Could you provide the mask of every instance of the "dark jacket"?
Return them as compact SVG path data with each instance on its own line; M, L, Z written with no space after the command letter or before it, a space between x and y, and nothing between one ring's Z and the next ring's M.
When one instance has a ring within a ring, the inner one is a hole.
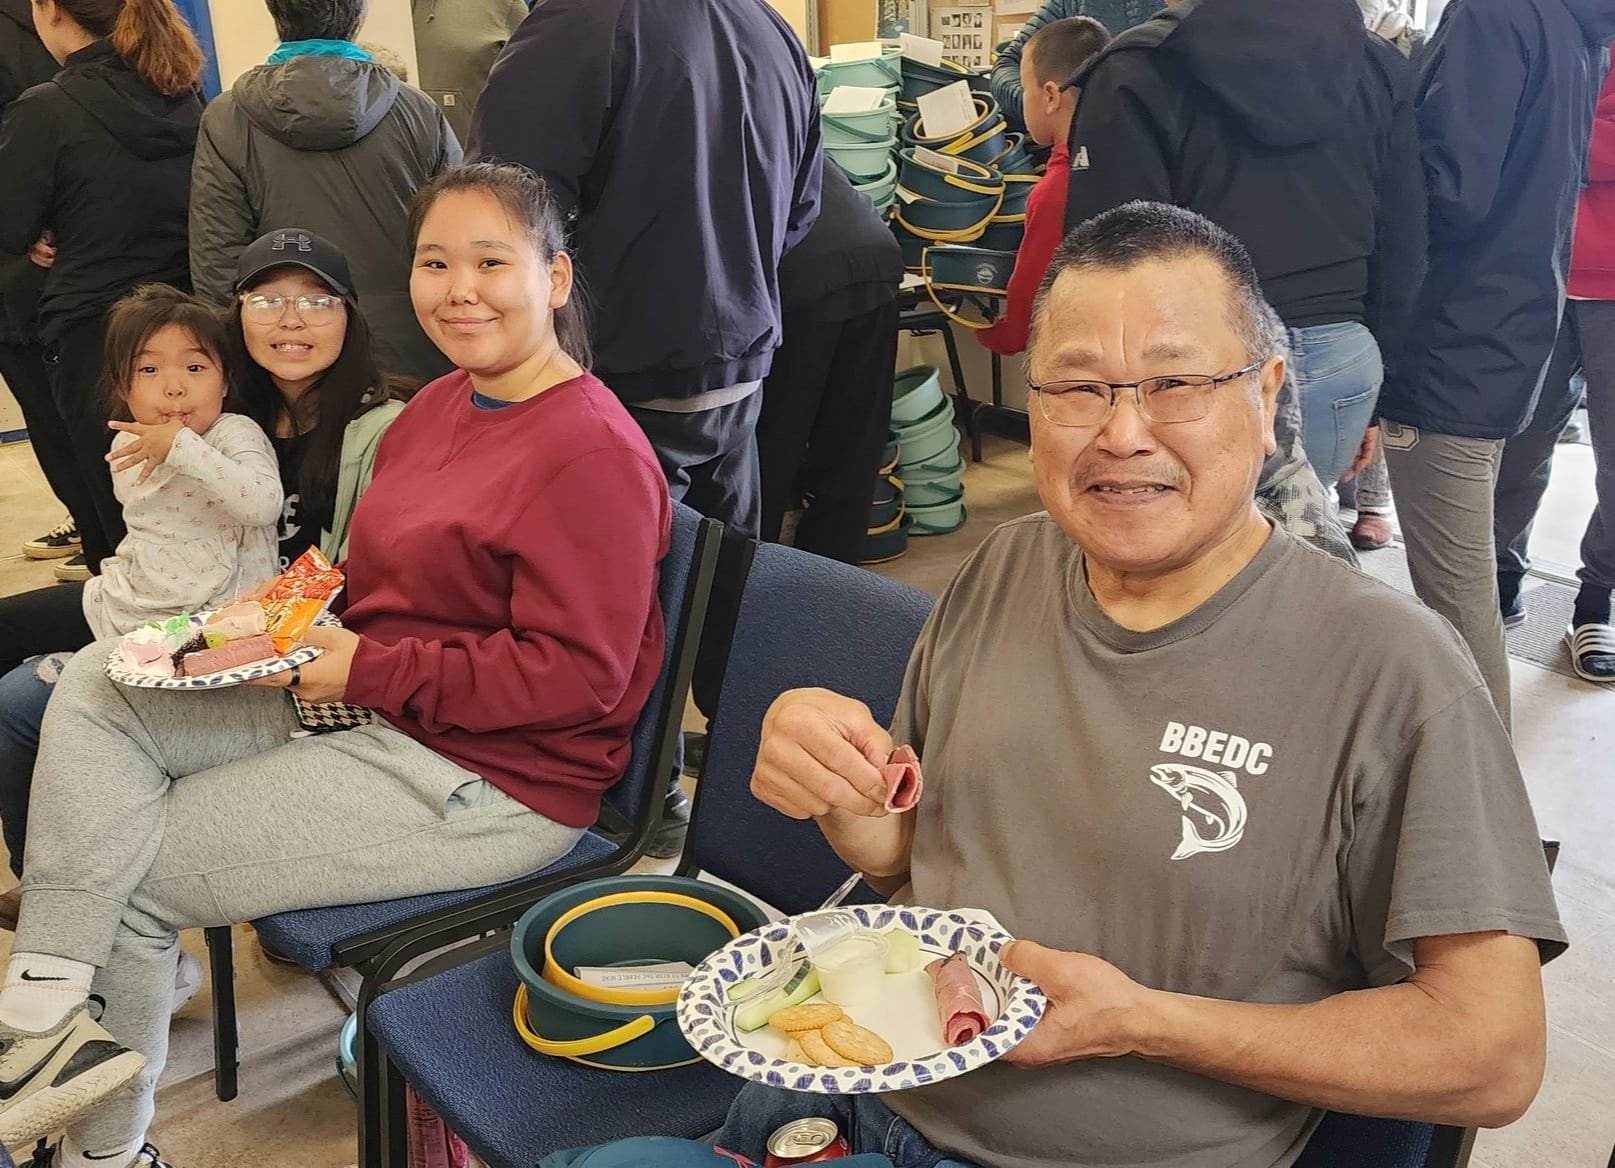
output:
M1419 60L1418 116L1429 202L1429 270L1408 324L1407 376L1382 396L1381 415L1391 420L1449 435L1497 440L1518 433L1531 416L1561 315L1576 201L1585 177L1588 141L1602 75L1602 46L1615 32L1615 5L1606 0L1453 0Z
M1084 16L1098 20L1114 36L1144 21L1163 7L1161 0L1046 0L1041 8L1029 17L1019 33L1007 43L996 59L990 74L990 89L1012 129L1024 132L1023 111L1023 91L1020 80L1020 64L1026 43L1045 25L1061 19Z
M1404 314L1423 252L1423 204L1407 64L1389 44L1366 30L1354 0L1189 0L1118 37L1086 70L1070 140L1072 171L1067 200L1066 227L1136 198L1188 206L1237 235L1249 250L1268 298L1289 328L1350 321L1366 323L1387 348L1385 333Z
M778 267L782 306L787 322L793 318L824 322L851 320L895 299L905 270L900 246L867 198L856 191L842 172L833 164L823 166L819 217L802 241L785 254Z
M462 150L435 102L376 63L339 57L304 56L250 70L206 109L197 146L191 205L190 270L198 294L222 304L230 299L239 253L260 234L289 225L309 229L335 243L348 258L363 312L375 335L377 362L387 371L426 379L442 375L450 366L420 330L408 295L407 208L415 193L442 169L459 164Z
M822 162L815 82L798 37L770 6L757 0L544 0L524 22L495 66L474 117L470 151L476 157L522 163L544 175L576 220L574 247L583 282L595 305L595 360L602 379L628 403L682 397L765 378L781 336L778 260L806 234L817 214Z
M30 88L49 80L60 67L35 34L31 14L31 0L0 0L0 111ZM38 303L47 271L35 265L24 255L0 253L0 343L20 343L33 336Z
M133 286L154 280L188 286L186 231L191 162L202 106L194 92L172 98L158 93L129 68L106 41L99 41L69 56L62 70L50 81L28 90L6 110L0 135L0 253L23 254L48 226L54 233L57 257L47 275L40 306L41 337L51 343L74 325L97 318Z

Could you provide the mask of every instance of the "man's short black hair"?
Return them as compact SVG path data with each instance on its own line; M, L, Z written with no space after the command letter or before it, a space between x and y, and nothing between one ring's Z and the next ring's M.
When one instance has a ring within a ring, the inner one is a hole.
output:
M1031 338L1035 343L1052 285L1063 272L1074 269L1126 271L1148 261L1176 259L1199 255L1211 259L1222 270L1230 286L1229 323L1242 338L1251 361L1264 360L1282 351L1283 334L1261 290L1259 278L1247 249L1234 235L1202 215L1180 206L1135 200L1095 216L1071 230L1056 251L1034 301Z
M1040 85L1052 81L1065 87L1088 61L1107 46L1111 38L1105 26L1091 17L1079 16L1056 20L1044 25L1026 44L1023 51L1030 59L1034 75Z
M279 39L284 42L316 39L351 40L357 33L364 14L366 0L266 0L267 8L274 21Z

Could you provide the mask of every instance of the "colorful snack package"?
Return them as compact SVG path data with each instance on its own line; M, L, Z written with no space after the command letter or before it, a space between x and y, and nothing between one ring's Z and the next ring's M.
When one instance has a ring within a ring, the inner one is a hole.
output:
M318 548L311 547L283 573L273 581L262 599L266 606L275 601L316 600L327 603L340 590L344 582L343 573L334 567Z
M299 644L302 638L313 625L325 607L326 601L319 599L293 599L295 600L265 601L264 605L268 618L268 631L273 639L278 654L284 656Z

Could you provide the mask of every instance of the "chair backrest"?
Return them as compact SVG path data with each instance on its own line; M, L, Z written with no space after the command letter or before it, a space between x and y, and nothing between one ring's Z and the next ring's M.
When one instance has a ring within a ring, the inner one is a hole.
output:
M1332 1112L1326 1114L1296 1163L1294 1168L1460 1168L1467 1162L1471 1133L1459 1129L1418 1122L1366 1117Z
M651 811L658 807L672 769L696 651L701 639L721 537L722 525L675 501L673 505L669 551L660 564L658 594L666 632L661 669L632 732L630 760L620 780L607 791L604 799L633 826L648 829Z
M749 791L764 714L780 692L797 687L822 687L863 700L883 725L892 717L909 655L933 602L931 596L866 571L779 545L758 545L745 584L727 666L697 792L684 868L696 868L740 886L787 914L815 908L849 873L811 821L793 821L757 801Z

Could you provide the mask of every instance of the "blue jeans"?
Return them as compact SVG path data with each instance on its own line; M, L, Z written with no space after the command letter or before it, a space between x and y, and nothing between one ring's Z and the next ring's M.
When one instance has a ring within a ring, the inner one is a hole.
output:
M64 653L30 658L0 678L0 829L10 856L10 868L20 878L22 870L30 789L38 749L40 728L56 680L72 653Z
M749 1082L736 1098L715 1141L717 1145L762 1163L766 1154L766 1141L771 1133L791 1120L812 1116L836 1120L853 1153L877 1153L885 1155L896 1168L977 1168L972 1164L945 1156L904 1120L894 1114L876 1095L833 1096L792 1092Z
M1326 488L1333 486L1354 460L1372 417L1384 374L1379 347L1369 330L1361 323L1345 322L1289 330L1293 372L1302 408L1302 442L1310 462Z

